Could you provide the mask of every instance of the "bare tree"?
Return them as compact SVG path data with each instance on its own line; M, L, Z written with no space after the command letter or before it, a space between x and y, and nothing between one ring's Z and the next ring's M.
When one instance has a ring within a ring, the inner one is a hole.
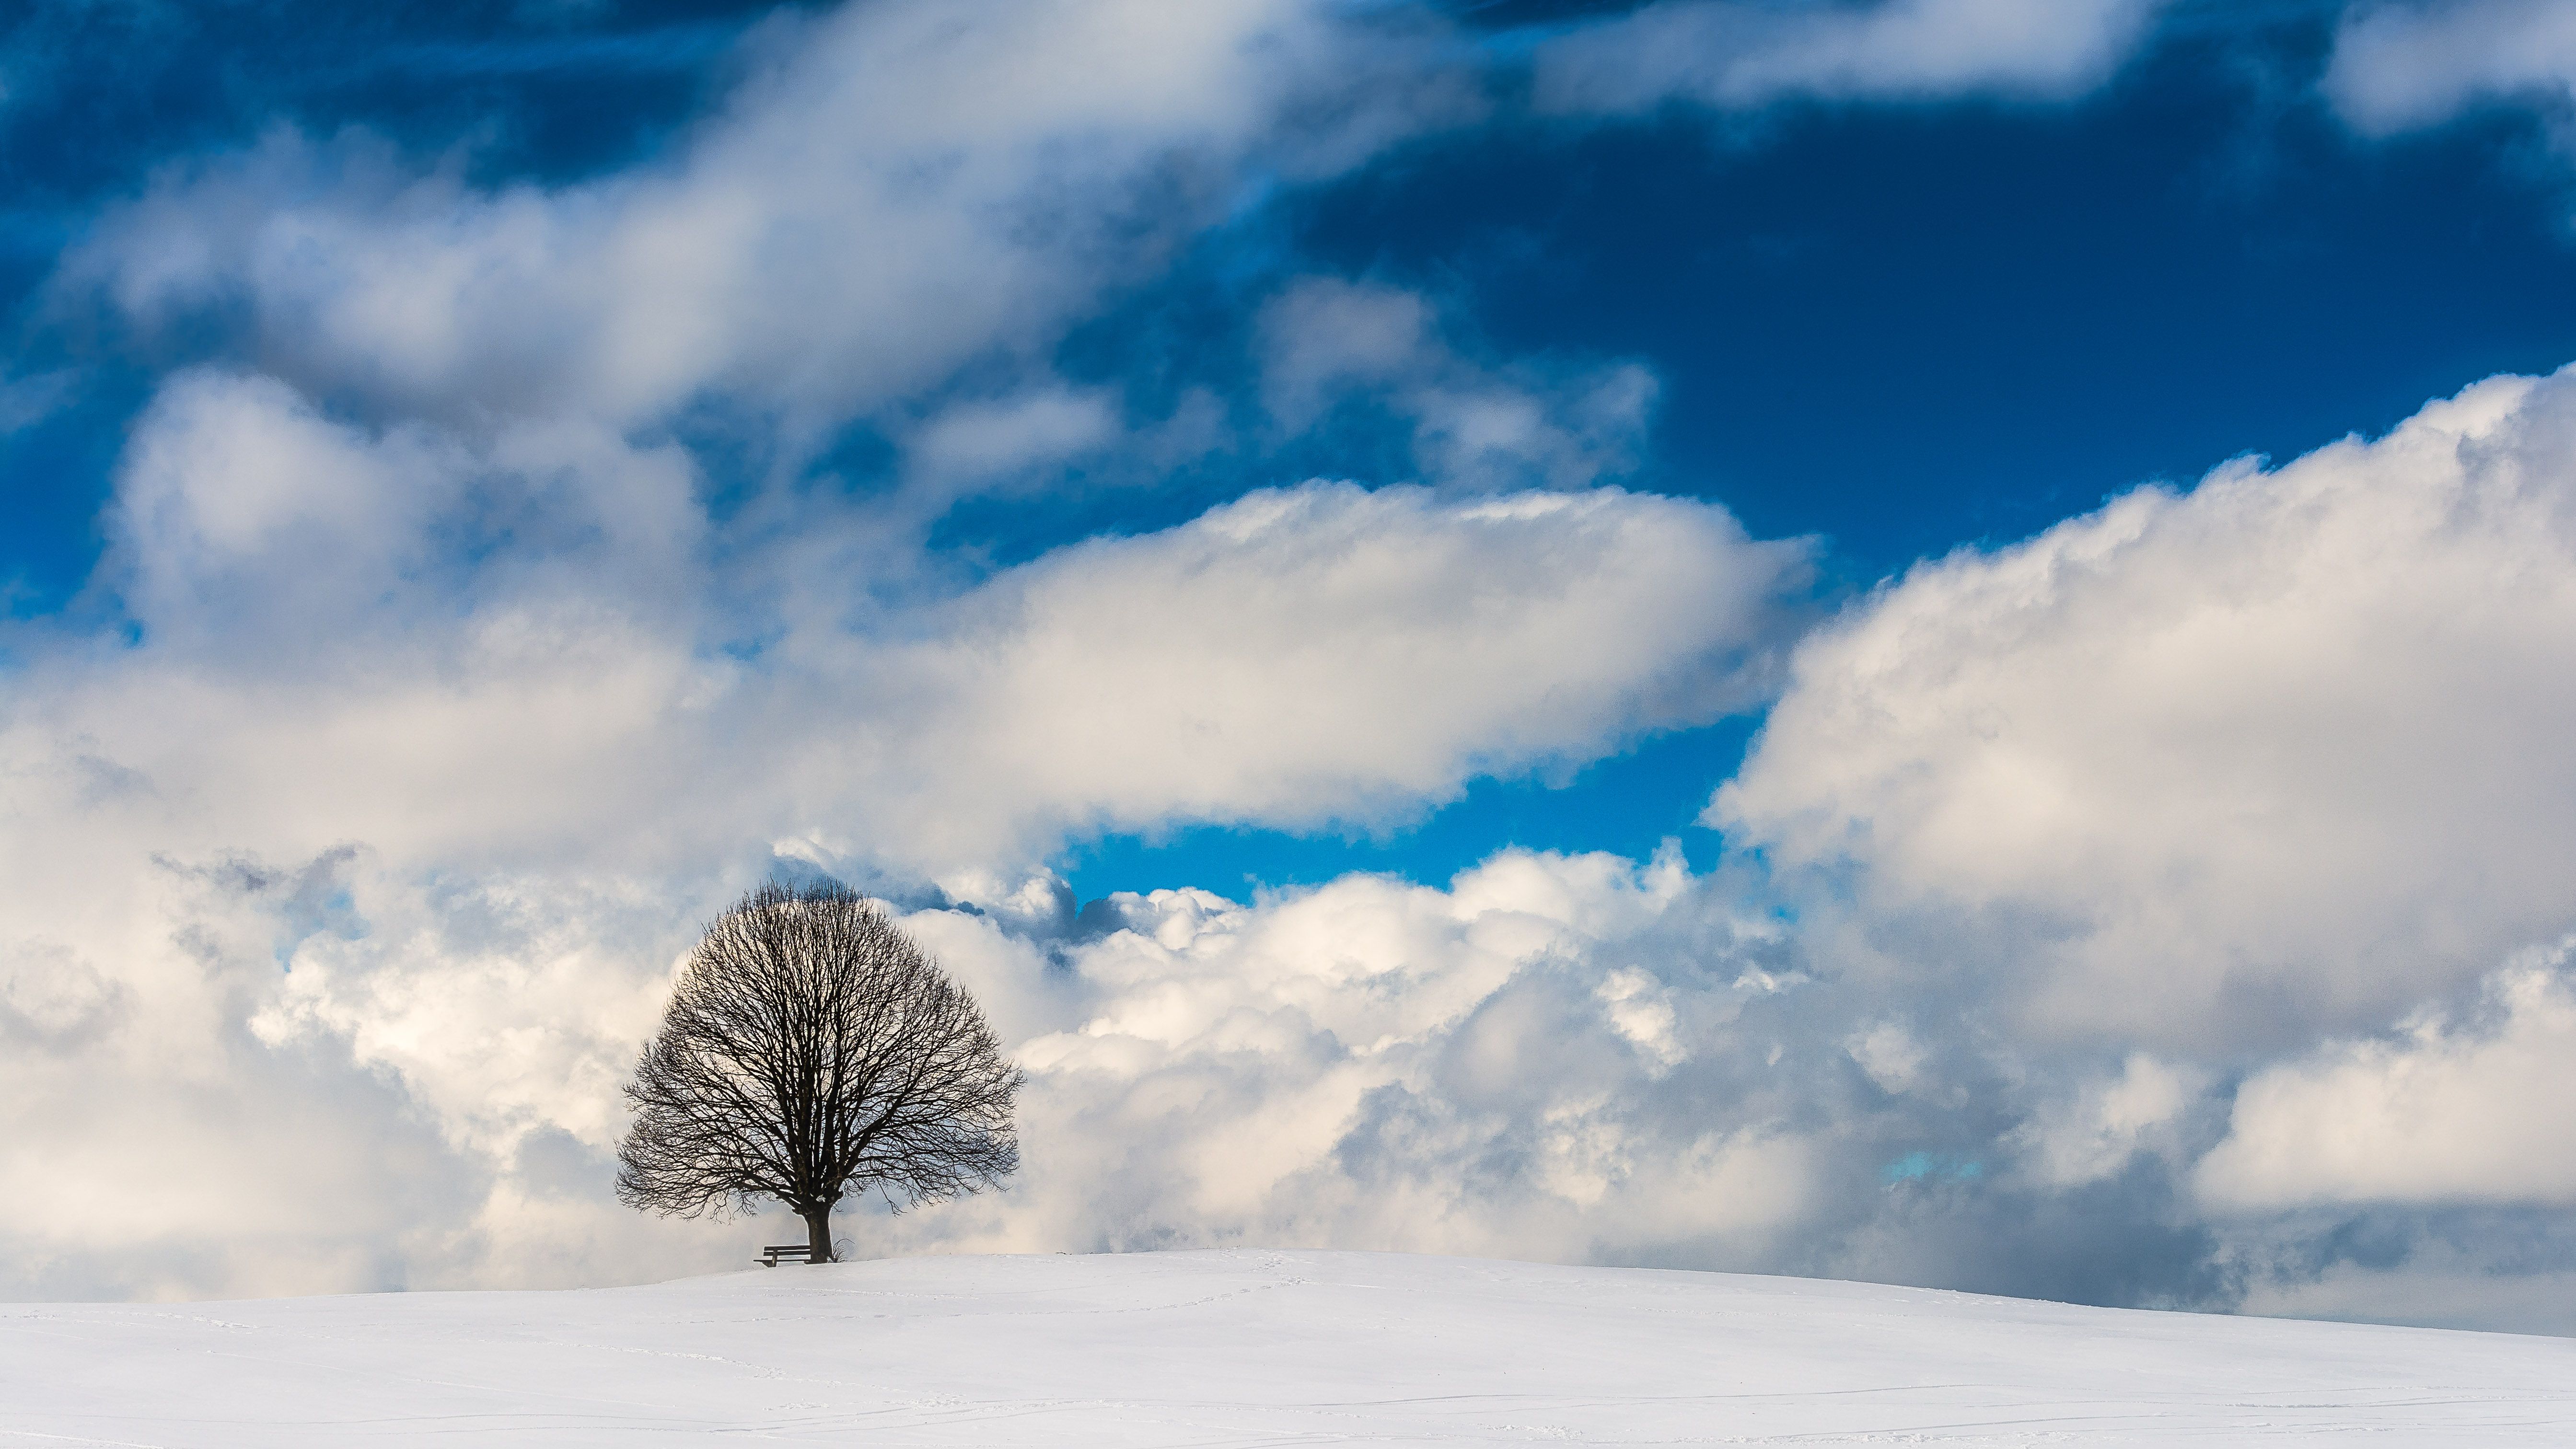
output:
M629 1206L684 1217L746 1210L760 1197L774 1198L805 1219L813 1262L831 1261L830 1212L842 1198L879 1190L896 1206L972 1194L1014 1172L1018 1155L1011 1108L1023 1074L1005 1060L977 1004L874 904L834 881L800 889L771 884L754 891L712 923L680 974L664 1019L624 1091L638 1114L620 1148L616 1195Z

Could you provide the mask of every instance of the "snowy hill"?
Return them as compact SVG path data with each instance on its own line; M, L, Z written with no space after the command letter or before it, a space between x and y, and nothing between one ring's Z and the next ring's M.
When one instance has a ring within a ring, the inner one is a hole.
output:
M2576 1341L2070 1307L1858 1284L1350 1253L1234 1251L1123 1256L940 1258L759 1271L623 1290L386 1295L195 1305L0 1306L0 1443L267 1446L442 1443L486 1435L525 1445L682 1445L771 1441L892 1445L1117 1445L1667 1443L2218 1445L2362 1430L2372 1444L2576 1445Z

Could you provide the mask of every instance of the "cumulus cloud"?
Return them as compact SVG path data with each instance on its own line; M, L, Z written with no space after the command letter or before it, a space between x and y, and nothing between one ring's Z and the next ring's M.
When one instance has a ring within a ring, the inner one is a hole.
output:
M1807 565L1804 545L1755 543L1715 507L1613 490L1480 496L1320 483L1257 492L1170 530L1078 544L985 577L941 585L890 573L866 509L817 495L773 538L756 527L715 556L686 455L560 426L514 426L486 447L411 425L375 431L330 420L273 380L193 374L176 382L140 423L114 506L109 575L145 632L141 649L46 654L12 732L23 747L113 773L133 797L178 800L270 854L311 853L337 838L263 822L312 822L376 845L443 840L472 851L560 848L597 824L661 835L714 828L793 836L831 822L890 863L922 872L1044 852L1064 829L1179 819L1286 824L1373 818L1454 793L1471 775L1591 759L1648 729L1700 722L1756 702ZM708 782L649 801L620 784L637 778ZM693 815L695 796L734 823Z
M1649 861L1505 851L1439 889L1368 875L1239 902L1192 889L1115 896L1053 935L942 910L907 920L1005 1009L1030 1081L1027 1179L1007 1195L857 1224L867 1241L905 1247L1126 1249L1197 1243L1286 1242L1865 1276L2133 1301L2226 1302L2213 1242L2174 1192L2176 1096L2196 1100L2199 1085L2156 1062L2073 1063L1962 1036L1929 997L1838 976L1739 874L1690 875L1673 851ZM2045 1122L2045 1143L2013 1127Z
M2323 90L2340 115L2364 134L2385 135L2440 124L2476 107L2517 104L2541 109L2564 123L2576 86L2576 15L2550 0L2467 0L2451 4L2383 3L2355 6L2341 20Z
M2170 1160L2182 1157L2175 1128L2207 1090L2207 1084L2195 1070L2166 1063L2142 1053L2132 1053L2115 1076L2082 1085L2069 1099L2034 1110L2012 1134L2031 1170L2044 1183L2062 1189L2098 1182L2124 1171L2139 1151L2161 1149Z
M895 1217L858 1208L844 1226L865 1249L1113 1250L1228 1242L1311 1243L1582 1258L1767 1260L1797 1236L1850 1146L1781 1118L1781 1089L1714 1091L1742 1074L1736 1020L1789 988L1754 964L1778 944L1767 923L1730 917L1680 862L1506 851L1440 889L1364 875L1244 903L1188 888L1109 898L1076 923L952 908L915 911L903 919L984 1001L1031 1082L1022 1104L1026 1170L1008 1192ZM419 1282L596 1280L649 1242L666 1263L708 1262L709 1240L632 1229L599 1189L615 1082L667 979L644 940L675 940L668 905L641 896L484 882L467 893L423 892L360 857L338 877L368 930L316 933L249 1024L271 1050L332 1051L403 1090L483 1197L447 1206L459 1225L445 1242L405 1241L387 1252Z
M1734 112L1786 101L1914 102L1970 96L2057 101L2080 94L2108 77L2144 37L2163 0L1901 0L1788 6L1733 0L1663 0L1613 22L1574 30L1542 47L1538 56L1538 95L1543 106L1567 111L1628 111L1677 100Z
M2193 1052L2295 1049L2321 1029L2367 1030L2427 998L2467 986L2513 950L2564 931L2576 912L2560 862L2576 849L2576 769L2557 742L2576 732L2576 378L2500 378L2433 405L2380 441L2345 440L2274 471L2239 462L2185 493L2145 488L2020 545L1923 564L1799 646L1789 687L1739 777L1719 791L1707 818L1785 867L1847 873L1885 970L2008 976L2020 1027L2050 1037L2159 1045Z
M1431 65L1373 84L1412 26L1301 4L1171 8L1031 3L966 17L937 4L874 4L770 26L730 101L655 162L575 184L482 186L462 157L426 169L363 136L276 135L252 152L172 168L66 265L57 300L101 299L167 368L117 462L104 558L78 610L11 627L12 690L0 709L0 915L0 1090L45 1115L0 1161L9 1190L44 1203L5 1230L20 1291L207 1292L617 1278L648 1244L667 1269L710 1263L704 1241L614 1212L601 1196L619 1079L697 922L770 870L828 870L948 909L918 918L976 978L1013 1036L1076 1060L1087 1021L1130 1023L1169 982L1115 983L1132 931L1067 936L1070 901L1041 863L1072 832L1196 821L1294 826L1403 819L1486 775L1568 765L1759 701L1804 588L1808 546L1751 541L1718 507L1592 486L1638 430L1651 384L1632 368L1580 387L1462 356L1427 323L1398 365L1421 466L1361 484L1247 476L1218 505L1159 529L1056 546L1007 566L924 542L943 499L1045 487L1048 472L1110 454L1142 475L1223 438L1223 404L1195 387L1140 424L1116 390L1063 381L1048 344L1267 179L1328 173L1473 102ZM1509 910L1419 893L1381 915L1555 921L1419 1001L1382 979L1392 1033L1436 1036L1563 932L1573 895L1669 897L1671 869L1644 886L1598 863ZM1656 974L1608 967L1550 986L1547 1009L1599 1024L1601 1059L1677 1069L1684 1024ZM1590 1117L1594 1171L1715 1182L1779 1150L1770 1135L1686 1134L1627 1165ZM824 435L863 416L890 450L901 501L806 466ZM1191 1197L1263 1222L1265 1188L1216 1173ZM1137 1101L1233 1056L1180 1043ZM1236 1086L1256 1118L1272 1082L1329 1106L1287 1063ZM1079 1178L1047 1231L1089 1233ZM1692 1216L1660 1200L1632 1210L1683 1232ZM1290 1003L1341 1031L1341 1016L1303 987ZM1171 970L1208 978L1213 935ZM1064 1119L1132 1110L1072 1096Z
M1106 934L1064 952L1073 1010L1018 1050L1032 1074L1028 1138L1038 1146L1023 1193L959 1211L1005 1244L1145 1247L1177 1242L1330 1242L1394 1248L1587 1256L1716 1238L1757 1242L1792 1219L1812 1188L1796 1137L1698 1117L1671 1073L1670 1005L1647 1009L1640 1000L1680 984L1702 1028L1734 985L1615 969L1619 948L1653 931L1693 886L1679 862L1506 852L1441 890L1363 876L1245 906L1195 890L1113 898Z
M1607 489L1499 494L1317 483L1256 492L1164 531L1085 542L983 575L896 570L864 507L818 495L791 526L708 515L684 454L554 422L473 432L339 419L272 379L204 371L175 379L135 433L113 509L109 585L133 595L137 640L35 629L0 730L12 832L0 1011L10 1091L54 1114L8 1167L12 1191L49 1203L10 1228L23 1291L148 1292L612 1279L636 1263L713 1266L720 1240L625 1216L602 1196L617 1081L697 920L780 863L898 885L935 876L954 902L908 919L979 990L1032 1075L1029 1178L1009 1196L851 1226L874 1246L1105 1247L1271 1239L1823 1272L2127 1301L2232 1302L2229 1234L2309 1242L2283 1215L2367 1202L2547 1204L2543 1113L2477 1136L2455 1122L2494 1094L2547 1094L2563 986L2513 988L2486 1020L2420 1030L2406 1047L2319 1048L2317 1022L2372 1027L2483 978L2509 939L2563 930L2570 902L2546 869L2567 817L2543 741L2564 732L2570 382L2504 378L2437 405L2388 437L2125 499L2014 548L1928 563L1801 644L1764 736L1714 817L1761 856L1694 878L1677 863L1507 853L1442 889L1364 877L1245 903L1185 889L1111 900L1082 916L1034 863L1067 831L1187 818L1298 824L1414 809L1477 774L1575 758L1757 698L1804 549L1751 542L1711 507ZM167 1147L191 1186L151 1197L123 1167ZM2285 1249L2274 1297L2350 1268ZM207 1159L207 1110L247 1123ZM2322 1113L2357 1125L2350 1153L2311 1129Z
M2228 1210L2265 1210L2333 1203L2494 1202L2576 1206L2576 1058L2576 994L2566 974L2569 945L2509 966L2489 983L2482 1011L2463 1021L2436 1014L2419 1017L2394 1038L2343 1043L2263 1071L2237 1089L2228 1136L2198 1164L2196 1180L2203 1197Z
M1367 491L1343 483L1255 493L1163 534L1088 542L996 578L953 606L946 633L901 658L939 691L916 726L900 771L930 783L906 801L921 819L986 811L1131 827L1172 819L1306 824L1454 794L1471 773L1512 773L1555 760L1592 756L1647 729L1702 721L1757 702L1766 683L1764 655L1804 574L1803 547L1750 542L1724 514L1701 505L1614 491L1449 499L1416 488ZM936 761L971 761L972 780Z
M1747 762L1706 815L1760 861L1798 924L1793 958L1812 1023L1882 1098L1843 1099L1821 1160L1849 1165L1874 1140L1909 1203L1794 1239L1837 1272L1901 1277L1934 1256L1992 1286L2014 1270L1985 1256L1998 1239L2044 1254L2117 1238L2135 1275L2087 1290L2142 1299L2393 1317L2411 1285L2451 1298L2480 1273L2542 1284L2576 1267L2569 1225L2565 947L2528 954L2576 924L2566 873L2576 792L2561 741L2576 725L2576 377L2496 378L2433 404L2379 440L2347 439L2277 468L2240 460L2185 491L2146 487L2019 544L1921 563L1804 639ZM2500 1286L2489 1325L2564 1326Z
M325 416L307 397L270 376L193 370L170 379L136 423L104 521L111 546L98 574L130 618L159 642L197 652L278 660L404 626L426 601L463 594L544 591L529 577L477 566L498 558L554 568L556 592L633 604L697 577L704 527L695 461L672 445L635 446L596 424L510 421L479 443L414 420L374 428Z
M599 1197L619 1081L695 922L785 857L869 880L942 880L999 922L1060 926L1061 886L1020 887L1066 830L1196 819L1296 824L1408 812L1483 773L1594 757L1639 733L1753 702L1807 550L1751 541L1717 508L1613 490L1486 495L1320 483L1259 491L1165 531L1078 544L978 577L899 569L863 505L816 494L791 522L711 519L687 454L594 427L535 420L470 431L338 419L274 378L197 371L174 379L140 421L120 473L100 587L122 597L139 634L103 639L59 622L19 630L15 686L0 715L7 919L0 1026L16 1046L0 1080L47 1118L4 1162L11 1191L48 1203L10 1228L22 1291L195 1292L593 1278L673 1231L624 1220ZM1632 981L1601 999L1615 1039L1669 1054L1652 989ZM999 1014L1043 1013L1050 965L994 988Z
M2510 852L2553 848L2549 761L2567 588L2567 381L2506 378L2435 406L2387 438L2127 499L2014 548L1927 564L1799 646L1785 696L1718 817L1759 854L1720 869L1507 851L1441 889L1366 876L1243 902L1185 888L1073 906L1031 862L1064 830L1182 818L1303 822L1434 799L1470 774L1589 752L1750 698L1801 548L1750 543L1713 508L1609 490L1496 494L1318 484L1257 492L1165 531L1082 543L975 578L849 576L845 560L878 558L862 509L821 503L792 531L751 525L716 550L675 455L535 425L488 438L340 421L274 382L199 373L176 381L135 438L114 519L119 577L162 581L131 643L39 632L0 730L12 816L0 1009L10 1091L55 1114L6 1165L12 1190L49 1204L9 1228L22 1291L160 1292L603 1279L716 1264L725 1239L626 1216L601 1193L619 1078L698 919L781 862L876 881L940 877L952 901L906 918L981 995L1031 1076L1026 1180L1004 1196L847 1225L871 1249L1295 1241L1831 1273L2134 1302L2288 1302L2367 1267L2312 1246L2348 1239L2297 1215L2346 1207L2551 1204L2546 1111L2459 1125L2499 1096L2551 1100L2564 972L2520 966L2484 1016L2427 1016L2402 1044L2320 1048L2315 1022L2412 1010L2489 971L2472 953L2570 905ZM670 469L674 525L605 533L591 479ZM215 1111L240 1121L221 1149L172 1142L190 1186L146 1197L131 1171ZM279 563L335 549L361 565L301 612ZM2247 1023L2202 947L2295 1007ZM504 516L468 570L414 543ZM274 615L302 631L248 640L184 621ZM201 479L259 482L201 506Z

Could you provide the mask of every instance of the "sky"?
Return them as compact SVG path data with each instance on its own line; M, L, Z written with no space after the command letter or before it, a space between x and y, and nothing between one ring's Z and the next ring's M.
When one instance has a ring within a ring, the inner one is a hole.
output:
M880 895L979 997L1028 1073L1022 1174L1007 1192L914 1212L844 1207L860 1254L1270 1244L1804 1274L2137 1305L2576 1334L2576 378L2576 12L2546 0L2011 0L728 4L555 0L432 6L40 0L0 24L0 899L0 1295L139 1299L651 1281L733 1265L762 1227L641 1218L609 1198L622 1080L700 926L762 879L832 875Z

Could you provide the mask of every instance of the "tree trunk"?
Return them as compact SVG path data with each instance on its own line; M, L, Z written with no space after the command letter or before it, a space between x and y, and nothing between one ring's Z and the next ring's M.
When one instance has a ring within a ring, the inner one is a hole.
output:
M801 1214L808 1227L811 1262L822 1263L834 1261L830 1228L830 1205L825 1205L805 1211Z

